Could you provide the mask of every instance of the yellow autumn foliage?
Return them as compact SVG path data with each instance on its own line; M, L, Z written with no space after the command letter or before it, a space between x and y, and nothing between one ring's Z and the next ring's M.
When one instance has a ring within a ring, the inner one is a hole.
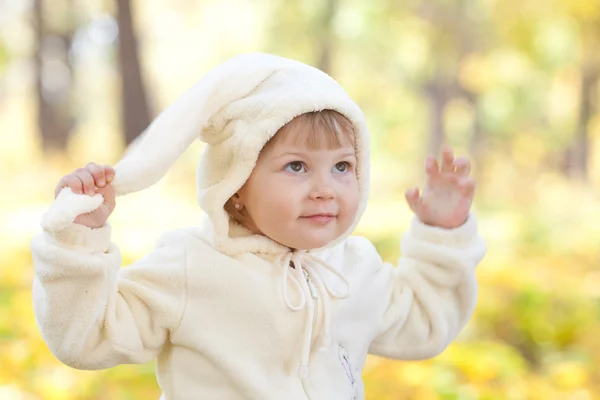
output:
M474 317L456 341L439 356L431 360L405 362L369 357L364 372L367 399L600 399L600 320L598 316L600 277L597 268L600 252L591 237L600 238L593 222L580 224L581 231L567 228L558 229L554 207L539 205L527 213L516 205L498 211L486 210L476 203L482 233L488 241L489 254L477 271L480 284L479 302ZM2 200L3 228L0 239L3 244L0 262L0 398L8 400L25 399L64 400L158 398L159 390L155 381L153 364L120 366L106 371L78 371L62 365L48 350L37 328L32 306L31 287L33 272L29 244L30 237L39 231L39 219L51 200L52 187L65 166L43 167L35 163L22 176L41 175L42 181L18 182L27 188L25 197ZM114 239L121 247L127 265L145 253L164 227L186 226L200 214L194 202L194 190L189 179L193 177L193 163L183 162L158 185L147 193L121 199L113 217ZM385 259L391 262L401 256L398 242L403 226L375 230L377 213L367 214L358 231L372 239ZM388 202L374 194L379 208L396 211L398 221L406 221L411 216L400 201ZM596 209L586 203L570 211L572 217L580 221L596 218ZM556 188L546 188L558 198L562 199L560 190L571 191L583 190L574 185L562 183ZM16 184L5 177L0 182L0 190L7 192ZM155 209L168 210L160 219L152 220L146 216ZM168 207L173 201L179 207Z

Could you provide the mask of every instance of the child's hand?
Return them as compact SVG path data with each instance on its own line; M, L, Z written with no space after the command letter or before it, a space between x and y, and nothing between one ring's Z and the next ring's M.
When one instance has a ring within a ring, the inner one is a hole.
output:
M100 193L103 197L103 204L97 209L89 213L79 215L73 222L93 228L98 228L103 226L114 209L116 205L114 189L110 184L115 175L115 170L109 166L103 166L93 163L88 163L85 167L77 169L62 178L57 185L55 191L55 198L63 188L68 187L76 194L85 194L92 196Z
M451 229L461 226L467 219L474 194L475 181L469 177L471 166L467 158L455 158L450 148L444 147L442 157L442 165L440 170L437 160L431 156L427 157L425 166L427 175L426 185L420 197L418 188L411 189L406 192L406 199L411 209L423 223L447 229Z

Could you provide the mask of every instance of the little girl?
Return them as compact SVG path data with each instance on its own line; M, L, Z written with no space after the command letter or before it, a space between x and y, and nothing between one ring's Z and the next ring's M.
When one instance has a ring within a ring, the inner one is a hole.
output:
M426 160L427 182L422 194L416 188L406 193L407 202L416 215L402 241L402 257L397 267L384 263L366 238L350 236L365 209L369 188L369 138L364 116L342 88L325 73L296 61L265 54L247 54L236 57L215 68L157 118L114 168L91 164L60 179L56 199L42 220L43 232L31 241L36 273L33 290L35 312L41 332L51 351L64 363L78 369L102 369L125 363L144 363L157 358L157 378L165 400L232 399L307 399L344 400L365 398L361 374L367 353L398 359L421 359L435 356L445 349L470 319L476 300L475 268L485 254L485 244L477 233L475 217L469 212L474 189L469 162L444 151L441 166L431 157ZM162 235L151 254L121 270L120 250L112 241L107 219L115 206L115 196L141 190L157 182L196 137L206 143L198 170L198 201L207 216L202 226L176 230Z

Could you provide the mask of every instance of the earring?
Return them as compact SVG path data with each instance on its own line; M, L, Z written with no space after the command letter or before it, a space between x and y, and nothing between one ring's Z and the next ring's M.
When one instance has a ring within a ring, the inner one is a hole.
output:
M236 203L234 206L235 209L238 210L242 207L241 206L239 203Z

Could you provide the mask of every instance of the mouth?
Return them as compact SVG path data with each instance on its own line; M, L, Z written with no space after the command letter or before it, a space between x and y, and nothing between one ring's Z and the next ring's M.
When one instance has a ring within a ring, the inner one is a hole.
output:
M319 213L321 214L317 214L306 216L301 217L301 218L314 222L323 224L329 222L335 218L336 218L336 215L331 213Z

